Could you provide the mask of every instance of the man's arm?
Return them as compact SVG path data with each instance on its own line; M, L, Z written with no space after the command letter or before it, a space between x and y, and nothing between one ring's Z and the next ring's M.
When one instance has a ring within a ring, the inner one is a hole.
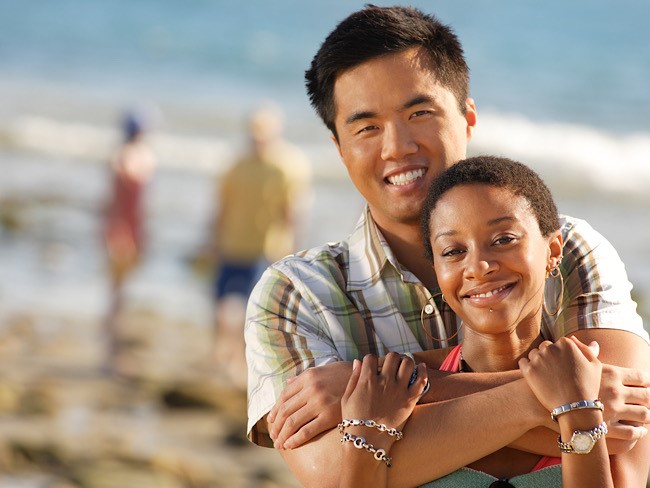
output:
M443 402L417 406L404 429L404 438L394 445L390 453L394 463L389 472L389 486L416 486L445 475L508 444L530 429L547 422L548 413L537 401L523 379L521 379L486 391ZM304 486L337 486L342 449L338 432L330 430L298 448L280 451L291 470ZM489 424L490 429L476 427Z
M291 449L300 446L319 434L336 426L341 420L340 401L351 371L351 362L340 361L320 367L309 369L290 381L269 413L271 436L277 448ZM617 421L624 418L632 422L643 422L650 406L650 400L647 396L647 388L650 384L650 374L643 375L636 370L606 365L603 369L603 385L600 398L609 405L605 415L611 426L607 441L611 455L628 451L643 434L645 430ZM433 403L469 395L503 385L523 377L519 371L496 373L465 373L459 374L428 370L431 387L420 403ZM557 424L551 423L526 433L509 445L517 449L544 455L557 455L557 429ZM423 359L418 353L415 359Z

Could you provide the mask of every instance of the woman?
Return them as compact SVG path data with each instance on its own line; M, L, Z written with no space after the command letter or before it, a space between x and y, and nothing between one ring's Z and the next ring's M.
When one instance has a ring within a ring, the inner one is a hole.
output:
M433 263L444 300L463 321L463 342L449 353L444 365L447 370L485 372L510 370L520 367L531 389L549 412L556 410L562 450L561 468L556 460L505 448L467 467L426 485L430 487L463 486L614 486L604 435L606 430L598 397L601 369L597 356L597 343L587 346L574 339L562 339L555 344L545 341L540 327L542 307L555 314L561 303L544 303L545 282L550 274L558 280L562 249L557 210L548 189L537 175L524 165L503 158L479 157L463 161L450 168L432 186L423 210L423 231L427 252ZM385 482L392 444L399 440L400 432L417 401L423 385L417 382L409 386L411 361L391 353L380 368L372 355L355 362L353 373L342 401L343 419L372 420L381 427L342 421L343 447L346 451L342 472L344 485L382 486ZM636 473L617 473L618 486L645 486L645 480ZM585 401L574 408L565 406L578 401ZM576 455L577 451L591 451L586 455Z
M103 369L110 374L118 369L118 317L122 307L125 281L136 268L141 259L145 246L144 223L145 218L144 211L145 188L153 177L156 165L155 157L146 139L146 125L144 119L136 113L128 113L123 122L124 141L110 159L110 168L112 181L109 198L106 205L103 226L103 238L107 255L110 278L110 296L109 309L104 321L104 332L107 345L107 352Z

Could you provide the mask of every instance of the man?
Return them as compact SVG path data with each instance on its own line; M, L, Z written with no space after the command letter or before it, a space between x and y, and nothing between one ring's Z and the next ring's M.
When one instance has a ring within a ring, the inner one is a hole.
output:
M259 445L271 446L271 438L296 476L306 486L337 486L342 451L335 426L340 420L340 401L351 370L349 361L367 354L414 353L455 344L456 317L436 297L436 277L425 258L418 218L427 188L442 170L464 158L477 121L476 105L469 95L469 76L462 49L454 33L435 19L411 8L368 6L341 22L323 43L306 75L310 100L328 128L353 182L368 204L353 234L346 240L305 251L273 265L265 273L250 298L245 329L249 375L249 437ZM585 342L600 341L602 362L610 363L601 386L601 399L609 404L610 438L628 439L620 451L621 470L634 465L634 456L648 455L647 438L629 450L646 431L620 423L624 420L642 423L650 421L648 393L649 359L648 338L629 295L630 286L619 258L610 245L586 223L568 217L563 221L565 301L558 318L545 314L544 329L554 339L571 334ZM497 374L433 376L430 390L407 423L402 440L394 445L389 480L391 486L414 486L435 479L508 445L535 452L557 454L556 435L536 427L552 426L547 412L537 403L518 371ZM307 369L281 393L287 381Z
M245 385L245 364L242 328L244 321L245 304L253 287L266 267L271 263L294 251L297 231L305 210L304 200L310 189L310 170L308 161L300 150L283 139L283 124L281 110L273 104L267 103L253 111L248 120L249 148L221 178L217 196L216 215L211 224L210 243L203 252L218 264L214 289L216 305L215 343L213 349L213 362L236 383Z

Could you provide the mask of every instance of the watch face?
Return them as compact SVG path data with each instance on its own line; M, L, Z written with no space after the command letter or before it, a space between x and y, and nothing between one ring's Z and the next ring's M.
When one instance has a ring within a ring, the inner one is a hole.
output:
M577 432L573 435L571 443L576 453L589 453L595 443L592 437L587 433L580 432L580 433Z

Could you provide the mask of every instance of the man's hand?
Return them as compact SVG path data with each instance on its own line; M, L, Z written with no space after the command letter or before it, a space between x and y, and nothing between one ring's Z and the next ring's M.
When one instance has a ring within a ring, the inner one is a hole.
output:
M291 380L272 409L267 417L270 437L274 440L274 447L282 449L290 449L298 447L318 435L337 426L341 419L341 401L352 372L352 363L347 361L340 361L313 368L309 368Z
M640 438L647 434L647 430L644 424L650 423L650 373L639 370L603 364L599 396L605 406L604 417L609 429L607 436L607 442L610 454L617 454L628 451L633 447Z

